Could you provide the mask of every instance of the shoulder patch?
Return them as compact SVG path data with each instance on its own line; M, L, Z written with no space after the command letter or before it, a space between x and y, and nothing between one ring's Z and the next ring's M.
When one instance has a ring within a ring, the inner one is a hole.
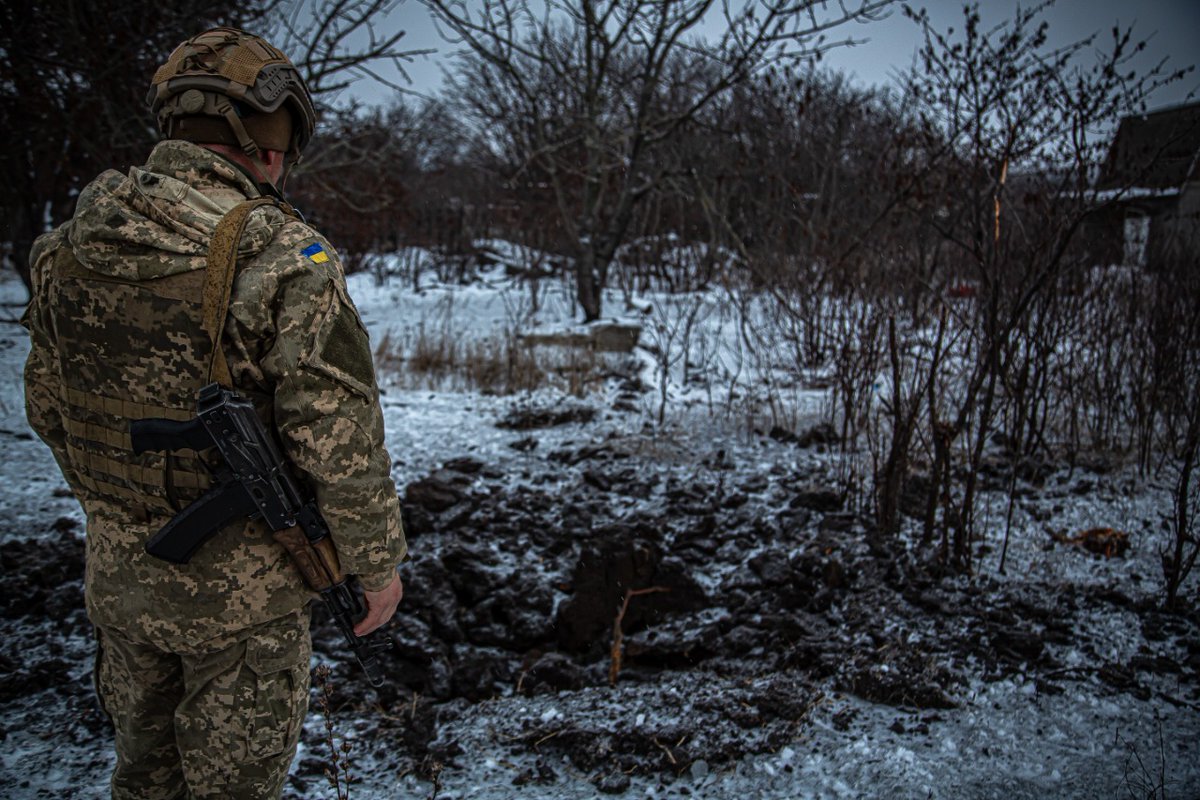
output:
M301 253L314 263L324 263L329 261L329 257L322 245L318 242L310 245L302 249Z

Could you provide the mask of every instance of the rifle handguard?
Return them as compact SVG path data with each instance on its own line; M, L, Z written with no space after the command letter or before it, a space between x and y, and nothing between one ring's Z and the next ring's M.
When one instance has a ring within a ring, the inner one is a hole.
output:
M315 542L310 541L299 526L273 532L273 538L289 552L293 563L309 588L317 592L324 592L345 580L332 539L327 536Z

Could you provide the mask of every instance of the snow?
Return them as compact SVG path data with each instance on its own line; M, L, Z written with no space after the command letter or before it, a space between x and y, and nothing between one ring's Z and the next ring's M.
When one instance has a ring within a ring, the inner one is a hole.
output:
M1135 187L1101 190L1094 192L1094 199L1098 202L1105 202L1115 200L1155 199L1178 197L1181 192L1179 187Z
M1124 608L1089 615L1074 646L1046 645L1066 669L1079 669L1058 694L1043 693L1032 676L970 681L957 698L960 707L932 712L874 704L824 686L812 713L785 747L719 766L697 761L679 779L633 775L625 798L829 798L881 796L900 798L1200 796L1200 713L1171 699L1182 694L1176 678L1150 676L1148 700L1110 688L1088 667L1101 662L1127 662L1143 644L1138 615ZM738 475L829 474L838 467L834 455L776 444L755 433L756 393L764 376L785 377L777 365L747 364L740 348L736 321L700 291L680 296L641 295L615 320L646 324L661 352L637 351L642 378L652 389L633 414L604 413L594 422L538 431L539 450L519 453L509 445L526 435L494 425L513 406L513 398L487 395L463 386L421 385L381 361L382 400L394 478L401 487L453 457L472 456L488 465L505 464L505 484L517 488L553 449L606 441L655 453L664 477L647 502L652 504L671 480L685 482L697 473L696 454L723 451ZM1170 508L1169 487L1123 473L1103 491L1072 492L1081 476L1059 474L1036 499L1056 503L1052 521L1037 521L1033 501L1016 506L1005 574L997 572L1007 501L997 493L986 498L984 578L1052 596L1063 584L1150 594L1159 585L1158 551L1165 540L1157 519ZM558 778L550 784L512 782L535 761L505 744L526 723L550 726L585 720L637 730L687 717L698 690L737 691L738 681L698 670L681 674L668 686L593 687L546 696L504 696L472 705L460 702L439 726L439 736L456 739L466 753L440 775L439 799L596 798L595 785L563 758L545 755ZM527 286L497 265L468 285L440 282L429 268L416 291L394 274L381 284L370 274L351 275L348 286L374 342L404 354L421 331L438 330L457 340L507 337L517 330L579 330L569 287L547 283L537 313L531 311ZM105 797L112 760L110 736L94 737L70 719L88 711L86 641L41 627L2 647L41 648L77 664L70 673L80 692L69 696L49 693L14 699L0 718L0 797ZM84 521L48 450L32 435L24 418L21 370L29 345L22 328L0 321L1 541L75 535L54 529L56 519ZM427 797L433 784L388 770L387 742L355 742L353 798ZM655 426L663 346L672 326L696 306L694 381L682 384L683 362L669 364L666 425ZM1129 558L1105 560L1050 543L1047 526L1066 533L1101 526L1128 531L1133 540ZM829 395L789 375L794 430L817 418ZM26 296L13 274L6 271L0 279L1 315L15 319ZM511 264L531 258L526 248L491 241L490 249ZM400 263L430 263L430 253L409 252L386 261L383 272L398 273ZM521 398L532 405L561 402L562 392L544 390ZM715 569L696 577L711 594L727 576ZM622 295L615 291L606 296L607 309L625 309ZM910 644L922 641L920 630L897 631ZM313 785L305 797L331 797L331 790ZM314 710L305 726L320 731L323 721ZM1152 795L1162 765L1166 783Z
M0 472L4 486L0 494L0 520L4 521L4 536L19 531L46 531L55 520L62 517L74 519L82 526L83 516L78 504L67 493L67 487L50 452L36 438L28 426L24 413L23 366L28 353L28 336L16 323L29 296L15 273L6 270L0 274L0 440L4 445L4 457ZM56 491L65 496L55 496Z

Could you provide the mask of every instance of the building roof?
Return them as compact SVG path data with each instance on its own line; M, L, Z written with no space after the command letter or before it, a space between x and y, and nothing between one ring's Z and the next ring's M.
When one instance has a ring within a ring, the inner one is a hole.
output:
M1177 188L1189 180L1200 180L1200 101L1122 119L1097 183L1098 189L1110 189L1131 186L1153 189Z

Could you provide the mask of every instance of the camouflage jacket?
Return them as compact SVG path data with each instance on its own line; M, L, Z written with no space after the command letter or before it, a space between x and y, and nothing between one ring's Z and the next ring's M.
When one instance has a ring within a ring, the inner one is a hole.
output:
M220 156L190 143L170 139L157 145L145 167L102 174L81 193L74 218L36 241L31 256L33 294L24 321L33 343L25 372L27 414L32 426L51 449L87 516L86 602L90 619L141 641L182 651L200 651L246 627L288 614L311 598L281 547L261 523L236 523L222 530L182 566L157 560L144 552L145 540L208 486L202 453L133 455L128 437L128 421L149 415L185 419L193 415L197 390L206 382L211 348L200 327L200 300L208 244L220 218L238 203L261 194L242 172ZM313 490L334 537L342 566L371 590L386 587L406 550L367 335L349 296L337 254L313 229L271 205L253 210L238 248L238 266L221 343L235 388L251 399L268 428L273 428L296 472Z

